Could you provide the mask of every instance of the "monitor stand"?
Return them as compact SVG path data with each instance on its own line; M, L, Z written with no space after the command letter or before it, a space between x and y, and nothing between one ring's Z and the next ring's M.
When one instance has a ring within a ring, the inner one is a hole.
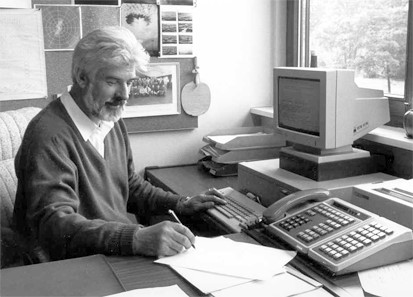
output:
M279 155L281 168L317 181L322 181L341 178L374 173L378 172L379 162L378 156L371 156L370 152L349 146L336 150L314 152L302 146L296 146L292 147L283 147L280 151Z

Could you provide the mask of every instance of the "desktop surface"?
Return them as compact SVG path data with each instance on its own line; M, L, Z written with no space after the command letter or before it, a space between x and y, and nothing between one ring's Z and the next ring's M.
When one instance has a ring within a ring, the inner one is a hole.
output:
M167 266L154 263L155 257L132 256L130 257L116 256L93 255L84 257L70 259L10 268L0 270L1 279L0 296L104 296L137 289L166 286L177 284L188 296L202 296L203 294L172 269ZM258 244L255 240L243 233L227 235L227 237L237 241Z
M238 186L238 181L237 176L219 177L214 176L204 170L198 168L197 164L192 164L188 165L175 166L161 167L149 167L145 169L145 175L146 179L156 186L158 186L166 190L183 195L192 196L200 193L214 187L218 189L219 188L231 187L237 190Z
M281 168L279 159L264 160L247 162L240 163L238 169L238 181L239 191L244 192L250 192L260 197L263 205L267 207L285 196L298 191L317 188L323 188L329 190L333 195L348 201L351 199L353 186L363 184L393 180L397 177L380 172L343 178L321 181L316 181Z

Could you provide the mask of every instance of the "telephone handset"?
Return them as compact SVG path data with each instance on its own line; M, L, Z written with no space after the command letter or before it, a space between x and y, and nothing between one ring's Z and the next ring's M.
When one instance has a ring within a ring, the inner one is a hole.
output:
M263 213L263 221L268 224L276 221L281 219L286 216L288 211L302 204L309 202L320 202L325 200L329 197L330 193L327 189L319 188L314 188L316 189L303 190L289 195L277 201L268 207Z

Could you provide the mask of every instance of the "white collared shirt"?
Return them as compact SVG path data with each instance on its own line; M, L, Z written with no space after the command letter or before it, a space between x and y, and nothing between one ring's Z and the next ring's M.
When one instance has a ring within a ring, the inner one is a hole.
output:
M92 120L88 118L75 102L74 100L68 92L66 92L61 96L61 100L69 115L72 119L80 133L85 141L89 141L95 148L104 159L104 139L113 127L114 123L110 121L101 121L99 125L95 124Z

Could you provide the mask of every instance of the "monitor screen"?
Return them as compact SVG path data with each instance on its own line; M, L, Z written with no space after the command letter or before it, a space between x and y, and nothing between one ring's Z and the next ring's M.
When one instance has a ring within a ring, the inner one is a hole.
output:
M320 81L313 79L292 78L286 77L278 77L278 107L278 117L279 121L278 123L280 127L300 132L319 136L320 134L319 118L320 106Z

